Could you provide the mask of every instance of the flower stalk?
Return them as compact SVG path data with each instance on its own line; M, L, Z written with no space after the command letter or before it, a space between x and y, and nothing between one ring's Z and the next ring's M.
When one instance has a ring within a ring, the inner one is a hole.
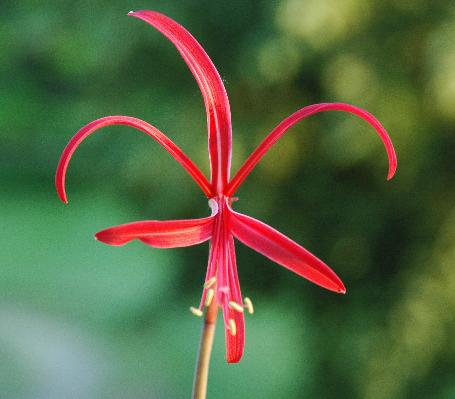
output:
M205 314L204 321L201 333L201 336L193 384L193 399L205 399L206 397L208 382L209 367L215 332L218 306L214 300L207 309Z

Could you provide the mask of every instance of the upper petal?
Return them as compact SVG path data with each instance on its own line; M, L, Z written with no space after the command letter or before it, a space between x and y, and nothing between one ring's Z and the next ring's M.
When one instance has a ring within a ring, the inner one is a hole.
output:
M234 236L246 245L281 265L316 284L329 290L344 294L346 291L345 287L339 278L325 263L295 242L276 230L260 221L253 218L231 210L230 225Z
M144 10L129 13L129 15L143 20L157 29L173 43L190 69L196 80L202 93L207 113L209 151L211 171L211 181L214 189L221 193L226 185L229 177L231 158L232 137L230 107L224 85L214 65L202 47L192 35L178 23L166 16L157 12Z
M58 195L63 202L67 203L67 198L65 188L65 178L68 165L73 154L82 141L97 130L110 125L127 125L135 128L145 133L150 136L169 152L171 156L179 162L201 188L207 196L211 197L211 188L209 183L203 174L197 167L185 154L182 150L165 135L155 127L139 119L125 116L108 116L93 121L82 128L74 135L65 148L60 158L56 173L55 182Z
M397 157L391 140L387 132L380 122L370 113L362 109L352 105L343 103L323 103L307 106L297 111L281 122L278 126L273 129L253 152L243 164L229 184L225 194L228 196L232 196L236 190L250 173L256 165L273 145L295 124L313 114L326 111L339 111L351 113L363 119L367 122L374 128L384 144L388 158L389 166L387 178L389 181L395 173L397 166Z

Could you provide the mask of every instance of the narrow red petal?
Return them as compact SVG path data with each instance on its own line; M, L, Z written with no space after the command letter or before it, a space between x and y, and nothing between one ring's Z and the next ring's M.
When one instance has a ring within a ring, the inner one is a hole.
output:
M139 240L152 247L163 248L186 247L204 242L212 237L213 216L205 218L188 220L154 221L142 221L125 224L109 228L96 233L95 238L104 243L114 246L121 246L135 239Z
M220 222L220 218L214 218L213 222L212 233L210 244L208 264L206 273L205 282L209 281L211 278L216 277L216 271L218 260L218 254L220 246L219 241L220 237L214 232L218 231L218 227ZM212 210L212 216L215 216L219 211L218 203L213 199L209 199L209 205ZM199 308L202 310L204 306L208 289L208 287L204 287ZM216 301L216 297L212 300Z
M208 282L211 278L216 277L216 270L218 258L217 259L219 245L217 237L213 233L211 237L210 244L209 255L206 274L204 282ZM202 294L200 303L199 305L199 309L203 309L205 305L206 296L209 289L204 287ZM213 223L212 233L216 230L216 218ZM217 301L216 296L212 301Z
M129 15L143 20L153 26L171 41L178 50L194 76L202 92L207 114L209 150L211 173L211 181L215 190L220 194L228 183L231 160L232 134L230 108L225 88L217 70L203 48L189 32L175 21L157 12L144 10L129 13Z
M139 119L125 116L109 116L101 118L90 123L82 128L74 135L65 148L61 156L57 169L55 181L57 192L61 200L66 203L68 203L65 188L65 177L69 162L76 149L83 140L100 128L112 125L127 125L135 128L145 133L151 137L169 152L174 159L181 164L208 197L212 196L210 184L202 173L192 161L184 154L182 150L165 135L155 127Z
M232 196L237 189L270 148L294 125L300 121L316 113L327 111L339 111L351 113L363 119L371 125L377 132L384 144L387 153L389 165L387 180L391 179L395 173L397 166L397 157L391 140L385 129L377 119L373 115L366 111L352 105L341 103L322 103L308 106L297 111L284 120L276 127L272 130L249 157L242 166L231 181L226 191L226 196Z
M236 238L246 245L286 268L322 287L340 293L345 293L346 289L339 277L321 260L299 245L273 228L255 219L231 210L231 226L232 232Z
M228 363L236 363L240 361L244 353L245 339L245 326L244 313L239 312L227 307L224 311L225 322L230 319L233 319L236 325L236 335L234 336L228 331L226 331L226 358ZM231 295L234 301L239 304L243 304L243 299L241 294L236 262L235 250L233 236L229 233L227 255L229 260L228 269L228 284Z
M226 359L227 363L238 363L242 359L244 351L245 341L245 326L244 313L239 312L225 306L222 307L228 309L223 309L223 315L225 324L230 319L234 320L236 327L236 335L231 334L230 330L225 329L226 353Z

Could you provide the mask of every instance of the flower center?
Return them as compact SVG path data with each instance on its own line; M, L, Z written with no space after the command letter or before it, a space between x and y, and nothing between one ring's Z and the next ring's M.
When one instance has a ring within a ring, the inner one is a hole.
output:
M238 199L220 195L209 200L209 205L212 210L213 222L213 229L210 246L210 252L205 283L203 285L203 289L202 298L199 307L191 307L190 310L195 316L202 317L204 314L204 310L212 306L220 306L223 311L225 328L231 335L235 336L239 330L240 314L245 313L245 308L250 315L254 313L253 304L249 298L242 298L238 279L234 243L234 239L230 230L230 212L228 206Z

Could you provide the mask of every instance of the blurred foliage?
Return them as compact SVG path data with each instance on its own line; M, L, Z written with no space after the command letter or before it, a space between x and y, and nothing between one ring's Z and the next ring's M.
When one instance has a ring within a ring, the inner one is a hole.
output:
M247 320L247 344L244 359L239 365L225 365L222 331L217 332L208 397L362 398L367 399L423 398L444 399L455 397L455 181L455 7L452 1L328 0L150 2L146 1L3 1L0 13L0 176L1 180L0 327L0 396L7 398L177 398L189 396L200 325L186 309L197 302L206 266L207 245L175 250L156 250L137 243L114 249L93 241L92 234L104 227L140 219L198 217L209 213L205 200L183 170L149 138L125 127L107 128L88 140L75 155L68 174L69 207L60 204L53 190L53 177L59 154L73 133L84 124L103 115L125 114L145 119L170 135L207 174L208 170L205 113L197 85L173 46L145 23L125 17L129 9L158 9L180 22L198 38L218 67L230 95L234 130L234 172L267 132L296 109L315 102L344 101L366 108L384 122L395 144L400 165L396 177L387 184L385 151L371 128L355 117L338 113L317 115L296 126L265 158L240 189L236 208L277 227L329 263L347 284L348 294L342 297L325 292L238 244L238 265L243 291L253 298L258 313Z

